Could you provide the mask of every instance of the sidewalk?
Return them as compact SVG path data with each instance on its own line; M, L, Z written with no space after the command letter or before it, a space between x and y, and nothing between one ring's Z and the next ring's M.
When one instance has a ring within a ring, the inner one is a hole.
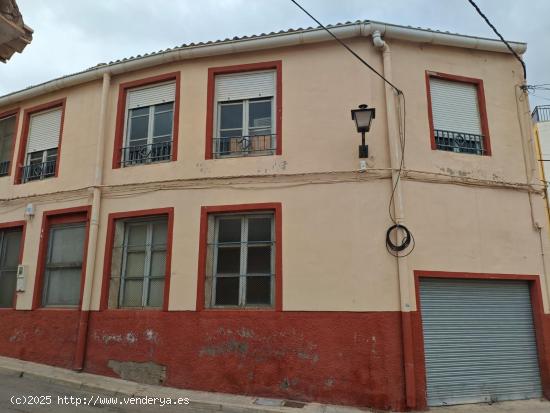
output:
M370 412L370 410L320 404L316 403L298 403L298 407L284 407L289 400L260 398L219 393L185 390L167 387L142 384L120 379L86 373L80 373L70 370L0 356L0 371L13 372L21 374L27 377L32 377L49 382L62 384L73 388L92 392L97 391L113 396L152 397L169 398L175 400L179 398L190 398L190 403L186 407L191 411L241 413L271 413L275 412L286 413L361 413Z
M284 406L289 400L260 398L227 394L178 389L167 387L141 384L125 380L84 373L80 373L60 368L0 356L0 371L16 373L29 377L33 377L48 382L62 384L68 387L91 392L101 392L113 396L152 397L169 398L173 400L180 398L189 398L191 403L185 407L194 412L265 413L357 413L374 412L373 410L320 404L316 403L299 403L294 407ZM465 405L431 408L430 413L550 413L550 401L544 400L522 400L501 403Z

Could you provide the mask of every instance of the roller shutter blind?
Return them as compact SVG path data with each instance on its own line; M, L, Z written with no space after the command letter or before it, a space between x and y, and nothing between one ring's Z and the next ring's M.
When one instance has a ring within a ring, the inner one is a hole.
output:
M259 72L253 72L223 75L217 75L215 83L216 97L216 101L228 101L246 99L251 99L265 97L271 97L275 95L275 71L263 71Z
M470 280L425 278L420 281L420 294L426 369L428 406L535 398L542 395L536 340L528 282L507 280Z
M134 90L130 90L127 97L128 105L128 109L132 109L172 102L175 100L175 82L162 84Z
M477 86L472 84L430 77L430 87L432 110L434 129L448 131L459 132L478 135L482 135L482 132L477 91Z
M30 122L27 149L27 153L46 150L58 147L61 123L62 108L57 108L50 111L38 113L31 115Z

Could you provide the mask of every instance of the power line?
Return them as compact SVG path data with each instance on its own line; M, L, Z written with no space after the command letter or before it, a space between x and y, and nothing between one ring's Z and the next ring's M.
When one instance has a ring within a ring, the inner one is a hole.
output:
M513 49L510 45L498 31L496 28L485 15L473 0L468 0L469 3L475 8L478 13L485 21L491 28L494 32L507 47L509 50L516 58L521 64L523 69L524 79L525 81L526 77L526 66L524 62L521 58Z
M392 212L392 205L394 205L394 199L396 190L399 183L404 165L404 161L406 137L406 103L404 93L391 82L387 79L341 40L295 0L289 0L293 3L314 21L342 46L352 54L356 58L385 82L394 89L398 97L403 100L402 109L403 113L402 118L402 134L400 130L399 135L401 150L400 162L395 183L392 187L392 192L388 206L389 216L394 225L388 230L387 237L388 241L389 233L395 230L400 230L405 232L406 238L402 239L397 246L391 243L386 242L387 249L390 254L398 258L408 256L414 250L415 242L412 233L403 225L397 222L396 218ZM412 242L411 250L407 254L399 255L400 252L407 249ZM401 115L401 108L398 113Z
M293 3L299 8L314 21L340 44L345 48L355 57L360 61L395 90L398 94L402 96L403 92L387 79L354 51L335 35L326 27L295 0L289 0Z

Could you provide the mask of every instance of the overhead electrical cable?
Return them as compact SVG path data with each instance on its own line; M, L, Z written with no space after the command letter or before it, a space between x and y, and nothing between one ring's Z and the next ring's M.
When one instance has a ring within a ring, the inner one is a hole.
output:
M467 1L474 7L477 12L485 21L494 32L506 46L509 50L516 58L521 64L523 69L523 77L525 81L527 76L526 70L526 66L524 61L504 38L490 21L486 15L482 12L476 3L472 0Z
M408 228L398 222L392 211L392 207L394 204L395 193L400 180L404 164L404 155L406 139L406 113L405 106L406 104L404 92L386 78L340 39L295 0L289 0L293 3L314 21L342 46L365 66L379 77L395 91L398 97L402 98L403 103L402 130L402 135L400 131L400 138L401 154L399 166L395 183L392 188L392 192L388 206L389 216L394 225L388 229L386 240L386 245L388 252L398 258L406 256L410 254L414 248L414 238ZM396 244L388 242L391 231L400 231L406 235ZM412 247L408 254L403 255L399 255L399 252L407 248L412 243ZM401 116L401 109L398 114Z

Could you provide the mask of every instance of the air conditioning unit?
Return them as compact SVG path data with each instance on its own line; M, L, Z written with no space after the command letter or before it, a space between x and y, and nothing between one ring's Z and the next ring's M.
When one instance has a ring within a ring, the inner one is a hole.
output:
M27 271L26 266L22 265L18 265L17 269L16 284L16 291L19 292L23 292L25 291L26 283L26 277Z

